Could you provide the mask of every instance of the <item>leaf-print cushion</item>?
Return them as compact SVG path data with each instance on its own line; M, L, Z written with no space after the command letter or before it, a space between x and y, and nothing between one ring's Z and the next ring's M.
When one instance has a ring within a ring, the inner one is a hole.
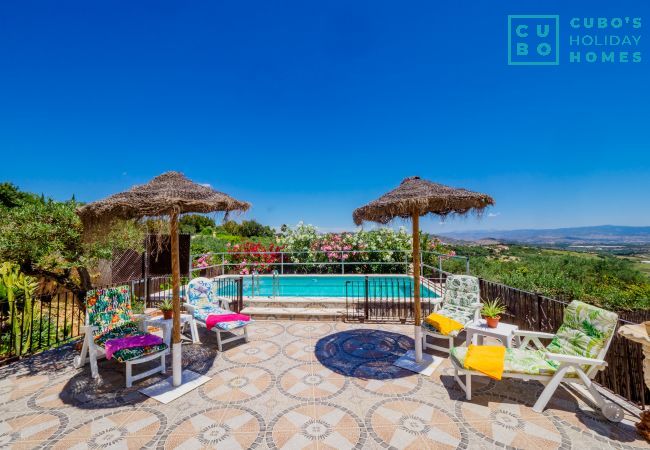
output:
M565 309L562 323L551 343L547 346L547 350L554 353L581 356L591 358L597 358L607 342L615 331L618 319L617 314L579 301L572 301Z
M460 306L468 306L480 302L480 297L479 280L475 277L467 275L449 275L446 280L445 287L445 291L443 297L443 304L452 304Z
M131 322L133 320L130 302L130 294L129 287L125 285L111 288L99 289L94 289L87 292L86 297L86 305L88 316L89 325L96 326L100 332Z
M454 320L466 326L468 324L474 320L474 309L460 306L450 305L445 305L435 312L453 320ZM422 326L428 331L439 334L437 329L423 320ZM463 330L454 330L449 333L449 336L455 337Z
M103 348L106 341L130 336L136 336L149 334L141 331L135 323L129 322L105 331L94 337L95 344ZM167 345L163 343L156 345L130 348L118 350L113 354L113 358L120 362L124 362L144 356L167 350Z
M544 358L544 352L538 350L534 350L514 348L507 348L504 361L504 373L513 373L533 375L545 375L552 374L556 371L557 367L553 362L549 361ZM453 347L450 353L452 358L454 358L460 367L464 367L464 363L468 347Z

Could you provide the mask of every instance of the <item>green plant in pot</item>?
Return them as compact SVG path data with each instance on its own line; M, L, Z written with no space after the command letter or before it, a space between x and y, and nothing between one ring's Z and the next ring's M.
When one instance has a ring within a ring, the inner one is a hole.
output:
M165 299L159 306L159 308L162 313L165 320L170 319L173 317L173 304L171 300L169 299Z
M490 301L486 301L482 308L481 312L489 328L497 328L500 319L502 314L506 313L506 307L501 302L499 298Z

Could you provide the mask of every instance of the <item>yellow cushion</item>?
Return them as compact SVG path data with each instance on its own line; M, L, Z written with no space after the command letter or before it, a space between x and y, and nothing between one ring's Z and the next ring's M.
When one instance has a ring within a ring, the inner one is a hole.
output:
M465 358L464 365L465 369L474 370L480 372L495 380L501 380L504 368L506 348L502 346L479 346L470 344Z
M448 335L454 331L462 330L464 327L464 325L452 319L440 314L432 313L424 319L426 323L432 326L442 334L444 335Z

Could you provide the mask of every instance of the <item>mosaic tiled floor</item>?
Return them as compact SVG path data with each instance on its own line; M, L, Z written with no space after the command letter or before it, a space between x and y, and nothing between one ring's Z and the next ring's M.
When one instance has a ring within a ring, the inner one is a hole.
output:
M100 362L101 380L91 381L88 368L76 371L70 364L75 351L70 347L38 355L0 369L0 448L91 448L114 449L121 448L316 449L370 449L515 448L548 449L650 448L639 438L629 420L611 425L583 401L566 391L559 392L543 415L530 410L542 387L538 383L515 380L496 382L481 378L474 379L474 399L467 403L454 383L449 363L445 363L429 378L394 367L391 362L413 346L411 326L360 325L318 322L258 322L249 326L250 343L233 343L222 353L217 352L214 335L201 330L202 345L184 345L184 366L212 378L208 383L166 406L140 394L137 389L160 380L159 376L144 380L131 389L124 389L124 368L115 362Z

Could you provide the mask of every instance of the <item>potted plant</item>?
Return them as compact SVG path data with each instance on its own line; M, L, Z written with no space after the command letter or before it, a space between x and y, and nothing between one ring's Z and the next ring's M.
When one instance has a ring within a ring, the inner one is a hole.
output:
M486 301L481 310L483 316L489 328L497 328L502 313L503 315L506 311L506 307L501 303L499 297L491 301Z
M171 300L169 299L165 299L159 306L159 308L162 313L165 320L171 319L173 316L173 304Z

